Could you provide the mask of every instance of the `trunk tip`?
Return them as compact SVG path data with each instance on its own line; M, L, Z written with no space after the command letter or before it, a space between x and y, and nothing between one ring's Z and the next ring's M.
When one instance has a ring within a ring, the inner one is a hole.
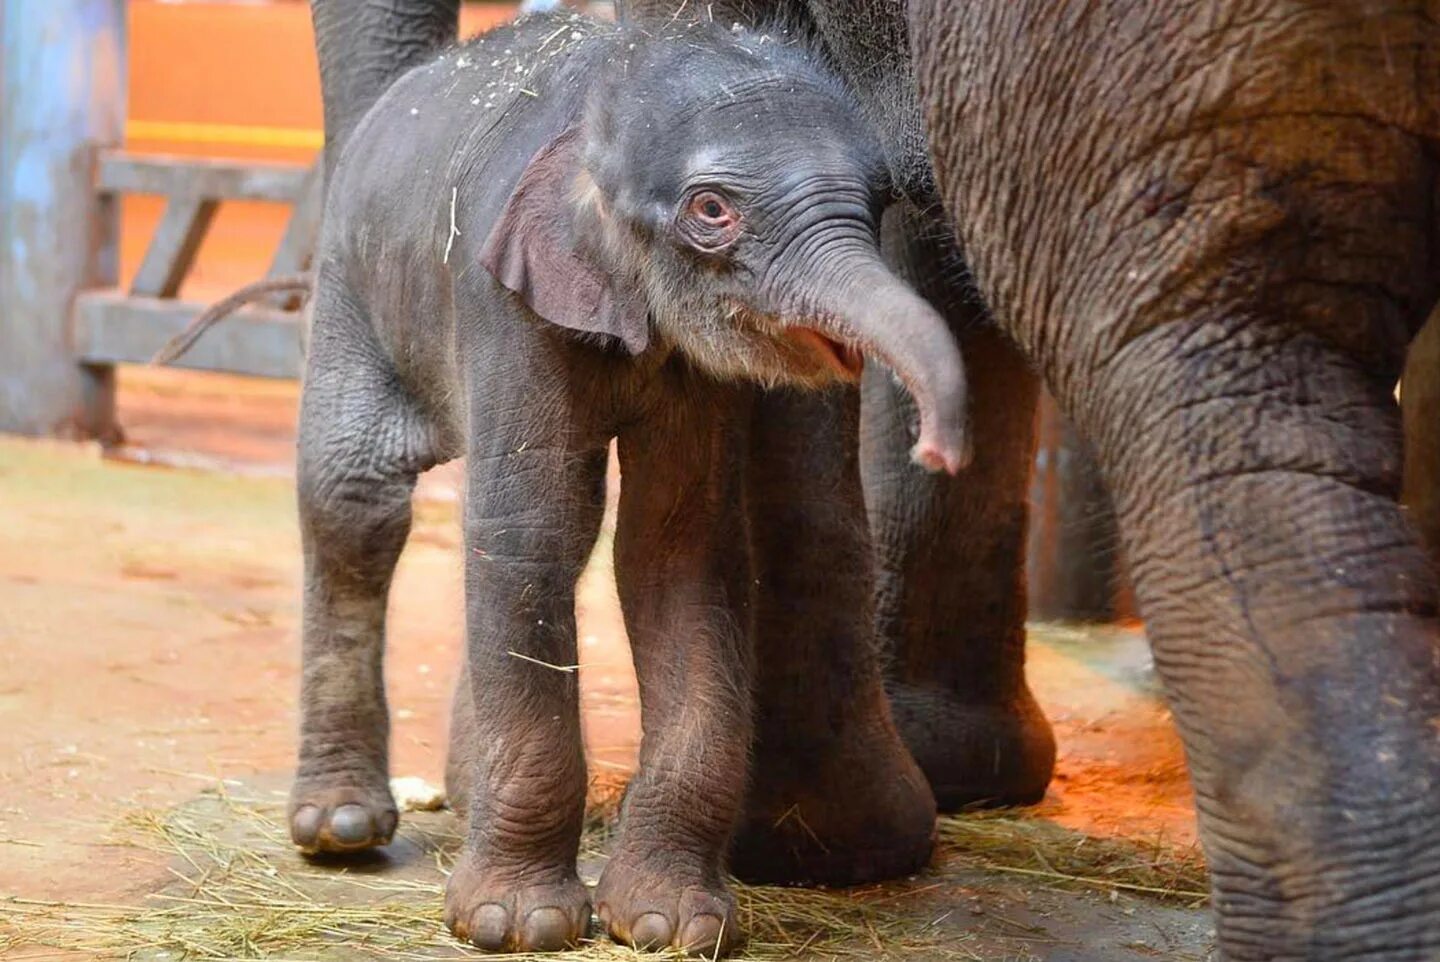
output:
M911 451L912 462L932 473L944 472L952 476L956 475L971 463L972 453L968 438L962 435L946 442L930 438L922 437Z

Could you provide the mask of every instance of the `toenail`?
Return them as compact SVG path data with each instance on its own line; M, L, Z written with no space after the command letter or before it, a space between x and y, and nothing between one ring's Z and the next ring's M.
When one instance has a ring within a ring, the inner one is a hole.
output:
M330 835L337 841L343 844L359 844L371 840L372 824L370 816L363 806L351 803L339 806L333 813L330 820Z
M654 912L644 914L637 918L631 926L631 942L637 948L659 949L671 943L673 930L668 920L662 915Z
M686 925L680 947L687 952L711 952L719 943L724 933L724 922L720 917L707 913L695 915Z
M313 846L318 835L321 818L321 810L315 805L303 805L296 810L291 819L291 834L293 842L302 847L308 847Z
M494 903L487 903L478 907L473 914L469 942L488 951L501 951L507 948L507 934L509 915L504 906Z
M522 948L528 951L545 952L553 952L565 948L573 941L570 919L561 909L554 907L547 907L532 910L526 918L523 929Z

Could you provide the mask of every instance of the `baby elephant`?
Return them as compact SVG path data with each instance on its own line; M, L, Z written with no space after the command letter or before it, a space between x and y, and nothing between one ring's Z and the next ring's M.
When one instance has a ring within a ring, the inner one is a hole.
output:
M299 496L305 557L303 715L299 768L289 809L293 840L306 852L346 852L387 843L398 819L387 786L387 716L381 672L387 589L410 525L410 498L417 471L463 455L468 466L464 516L467 664L456 700L449 773L451 795L468 808L468 837L447 889L446 920L456 935L488 950L557 950L586 935L591 900L575 869L587 784L577 697L574 584L598 531L608 442L617 437L624 480L615 550L618 582L641 689L644 731L640 770L628 787L617 840L595 894L596 912L616 940L639 947L723 953L741 937L723 874L724 853L743 798L751 728L748 547L742 484L753 383L818 387L856 380L864 352L884 362L910 389L921 413L916 461L954 472L966 457L963 368L954 342L938 315L884 267L877 248L877 222L891 192L881 155L844 88L819 70L813 52L784 38L681 23L651 34L568 16L536 16L444 53L400 78L371 109L346 146L333 179L319 257L300 428Z

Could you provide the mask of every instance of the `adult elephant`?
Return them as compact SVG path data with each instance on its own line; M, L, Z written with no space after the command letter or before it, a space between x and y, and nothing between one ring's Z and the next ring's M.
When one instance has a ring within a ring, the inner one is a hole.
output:
M889 137L896 177L919 205L941 201L980 297L1093 445L1116 504L1123 543L1163 680L1186 746L1214 883L1221 949L1228 959L1420 960L1440 958L1440 654L1435 571L1398 505L1402 426L1392 392L1408 347L1440 292L1440 5L1430 0L1371 0L1347 5L1274 0L1204 0L1179 6L1131 0L860 0L812 0L789 13L815 28ZM998 487L976 495L900 473L893 451L872 466L882 567L903 576L881 606L897 610L902 680L919 681L990 651L1002 692L1018 662L1003 630L946 651L965 636L940 581L970 587L977 575L951 566L979 559L964 525L970 501L1003 504ZM930 496L889 499L903 484ZM977 410L998 398L976 385ZM991 556L1005 570L1017 550Z

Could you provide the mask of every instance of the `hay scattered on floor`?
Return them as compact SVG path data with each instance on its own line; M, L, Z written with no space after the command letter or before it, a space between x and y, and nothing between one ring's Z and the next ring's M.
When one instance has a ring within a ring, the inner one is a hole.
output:
M176 882L138 906L0 899L0 952L26 947L78 952L94 957L160 959L350 959L358 956L405 960L482 956L459 945L442 925L443 882L310 865L298 859L287 840L281 805L216 796L169 811L136 811L123 820L122 839L170 858ZM811 957L841 959L904 959L918 952L934 960L979 960L960 939L849 893L741 885L735 888L749 944L739 958L765 962ZM422 828L410 817L400 833L446 876L461 838L435 826L454 824L436 818ZM507 956L516 962L577 962L678 958L684 956L641 954L599 938L573 952ZM583 853L592 857L605 847L618 793L605 791L588 813Z
M1178 848L1158 838L1149 844L1130 839L1100 838L1077 832L1032 814L1005 812L980 812L939 819L938 834L942 850L979 869L1016 875L1051 887L1128 893L1187 907L1200 907L1209 901L1209 877L1199 848Z
M171 960L386 958L399 960L478 957L483 954L459 945L442 925L443 883L461 841L448 816L406 816L400 836L432 869L401 870L311 865L299 859L290 847L279 802L234 799L223 788L215 794L169 811L138 810L125 817L117 841L157 852L169 861L176 881L138 906L0 899L0 955L23 948L41 958L44 949L108 958ZM943 886L920 882L840 891L736 885L735 891L749 941L739 959L761 962L801 959L904 959L918 956L934 962L981 959L971 938L908 904ZM1018 885L1125 892L1190 906L1204 902L1207 882L1199 856L1162 845L1095 839L1025 815L984 813L940 820L940 857L950 865L1013 874ZM593 786L581 858L603 858L621 791L614 783ZM518 962L595 962L683 957L641 954L599 938L569 953L509 956Z

